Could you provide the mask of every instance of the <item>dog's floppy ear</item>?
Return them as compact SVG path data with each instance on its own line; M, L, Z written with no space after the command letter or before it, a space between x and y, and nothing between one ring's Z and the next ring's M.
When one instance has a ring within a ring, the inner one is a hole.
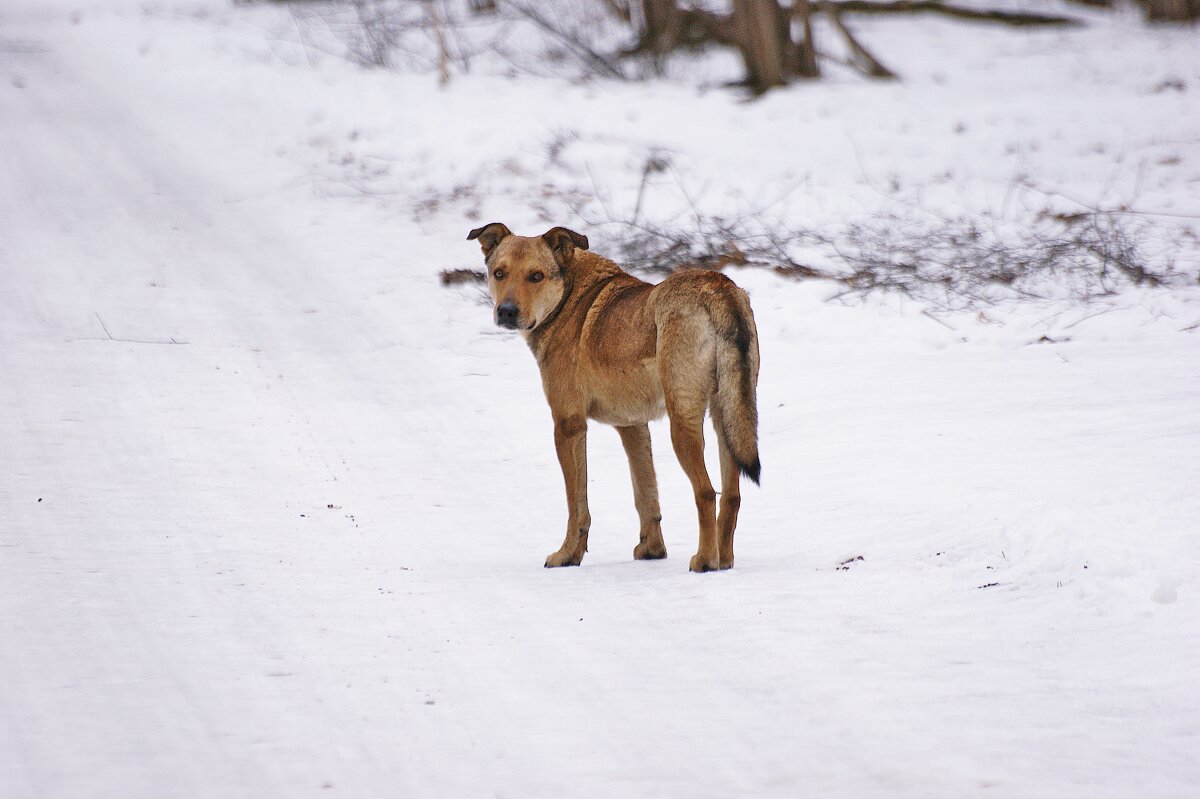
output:
M589 246L589 242L586 236L560 226L547 231L542 237L553 253L560 264L568 262L576 248L587 250Z
M485 258L490 255L494 248L506 237L511 235L511 231L502 223L493 222L481 227L471 230L467 237L468 241L478 239Z

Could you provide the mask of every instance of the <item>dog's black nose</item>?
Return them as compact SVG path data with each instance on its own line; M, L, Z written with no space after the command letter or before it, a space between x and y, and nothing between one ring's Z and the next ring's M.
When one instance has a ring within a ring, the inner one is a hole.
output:
M519 312L515 302L509 300L501 303L496 309L496 320L498 325L508 328L517 328Z

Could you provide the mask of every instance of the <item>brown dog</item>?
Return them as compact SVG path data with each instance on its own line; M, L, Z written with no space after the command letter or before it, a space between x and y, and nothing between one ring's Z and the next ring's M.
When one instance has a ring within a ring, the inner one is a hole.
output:
M590 521L587 499L586 436L588 418L617 427L629 460L640 527L640 541L633 553L636 560L666 557L648 423L667 412L674 451L693 486L699 519L699 547L689 566L695 573L728 568L734 564L733 540L740 503L740 472L758 483L760 468L757 444L756 388L759 366L759 350L755 323L747 295L720 272L683 269L656 285L644 283L601 256L588 252L587 237L558 226L539 237L516 236L503 224L493 223L471 231L467 238L480 240L498 325L521 332L536 357L554 422L554 439L566 486L569 520L563 546L545 560L546 567L579 565L586 550ZM720 517L716 518L716 496L704 462L703 421L710 408L718 439L722 482Z

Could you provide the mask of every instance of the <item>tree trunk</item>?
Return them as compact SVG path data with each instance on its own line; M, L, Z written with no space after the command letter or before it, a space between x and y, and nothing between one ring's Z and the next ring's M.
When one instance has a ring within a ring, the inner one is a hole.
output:
M641 0L641 31L639 41L630 54L649 53L659 58L666 56L674 49L703 46L710 43L729 45L734 44L730 20L724 16L698 8L688 7L682 9L675 0Z
M1200 19L1200 0L1139 0L1139 4L1143 7L1148 21L1174 22L1186 22Z
M638 49L651 54L657 61L669 53L679 44L679 39L682 28L682 12L674 0L642 0L642 14L643 30Z
M791 39L789 16L775 0L733 0L733 27L735 39L747 68L747 83L757 93L763 93L771 88L785 85L788 78L800 74L800 52Z
M811 7L808 0L794 0L792 13L793 19L799 19L801 26L802 40L798 43L800 76L814 78L820 77L820 70L817 58L811 22Z
M819 70L806 1L793 0L793 9L784 9L777 0L733 0L732 15L726 16L691 6L682 9L676 0L641 0L641 33L638 43L628 54L649 55L660 70L664 58L675 49L717 43L736 47L741 52L747 71L746 83L759 95L771 88L784 85L793 77L819 77ZM794 13L801 22L804 38L799 44L792 40L791 19Z

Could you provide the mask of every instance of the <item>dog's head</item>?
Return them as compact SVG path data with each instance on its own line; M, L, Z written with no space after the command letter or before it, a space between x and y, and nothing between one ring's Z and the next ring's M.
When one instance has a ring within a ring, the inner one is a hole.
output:
M541 236L527 237L514 235L503 223L491 223L469 232L468 240L479 240L485 259L488 286L494 305L495 320L498 325L527 334L538 326L560 306L567 289L565 282L573 262L576 249L588 249L588 238L563 227L555 227Z

